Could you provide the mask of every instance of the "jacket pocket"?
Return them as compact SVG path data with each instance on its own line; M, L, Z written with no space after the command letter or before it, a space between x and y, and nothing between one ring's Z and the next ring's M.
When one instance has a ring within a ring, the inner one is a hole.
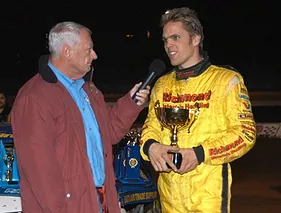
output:
M77 178L69 180L65 180L65 197L67 212L78 212L83 208L81 205L83 198L84 200L86 195L87 197L88 186L87 186L85 181L80 179L78 176Z

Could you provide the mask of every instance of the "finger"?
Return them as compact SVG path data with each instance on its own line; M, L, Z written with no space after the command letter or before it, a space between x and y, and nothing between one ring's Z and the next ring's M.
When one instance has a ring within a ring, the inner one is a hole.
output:
M155 164L152 164L155 171L159 172L160 170L160 169L159 165Z
M186 172L188 168L188 164L183 164L185 165L182 164L180 168L177 172L180 174L182 174L186 173Z
M151 92L147 89L144 89L139 91L146 96Z
M151 163L153 167L155 170L155 171L162 172L169 172L172 170L168 168L166 164L166 161L163 159L159 160L161 159L157 160L157 161L155 160L151 160Z
M136 96L137 104L137 105L141 106L142 105L146 102L144 99L144 98Z
M134 95L140 86L141 86L142 82L138 82L140 83L135 84L133 88L131 89L130 94L132 97L133 95L133 93Z
M163 164L161 165L162 169L163 172L167 172L167 173L171 172L172 169L171 168L166 161L163 161Z
M145 97L137 96L135 97L137 101L137 105L140 105L138 106L142 105L147 102L148 98L149 97Z
M168 165L170 168L171 169L176 172L178 170L176 166L170 158L166 158L165 160L166 160L166 164L165 165L166 165L167 169L169 169L166 164L168 164Z
M152 159L151 158L151 163L153 167L155 170L156 171L161 171L161 164L158 160Z
M136 93L136 96L139 98L145 99L147 96L147 94L143 92L140 92Z
M141 86L142 82L140 82L136 84L135 87L138 88Z
M158 161L155 165L155 170L159 172L167 171L168 169L168 168L164 166L159 162Z
M153 161L151 161L151 164L155 171L158 171L159 169L157 164Z
M149 93L149 91L147 90L141 90L137 93L135 94L138 95L140 97L147 98Z
M179 171L178 169L178 173L182 174L192 171L195 167L193 163L189 162L185 162L181 167Z
M184 174L186 172L186 168L187 169L189 164L188 160L184 155L184 154L180 152L182 156L182 160L181 165L177 172L181 174Z
M168 150L166 151L171 152L179 152L180 150L180 148L175 146L167 146Z

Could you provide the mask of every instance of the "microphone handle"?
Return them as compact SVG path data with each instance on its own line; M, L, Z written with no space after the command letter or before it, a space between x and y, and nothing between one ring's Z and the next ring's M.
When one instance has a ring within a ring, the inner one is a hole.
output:
M136 98L136 93L141 90L146 88L147 86L148 85L149 85L156 76L156 73L155 72L151 72L150 74L145 81L145 82L142 83L142 84L135 93L132 98L133 98L133 99L136 103L138 100Z

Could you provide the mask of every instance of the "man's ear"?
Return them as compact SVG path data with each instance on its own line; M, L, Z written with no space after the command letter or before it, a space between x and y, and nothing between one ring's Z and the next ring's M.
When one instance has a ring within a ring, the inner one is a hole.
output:
M62 52L64 56L67 60L70 60L71 56L71 49L69 45L64 45L62 48Z
M193 37L192 35L192 40L193 46L198 46L199 45L201 40L201 36L199 35L194 35Z

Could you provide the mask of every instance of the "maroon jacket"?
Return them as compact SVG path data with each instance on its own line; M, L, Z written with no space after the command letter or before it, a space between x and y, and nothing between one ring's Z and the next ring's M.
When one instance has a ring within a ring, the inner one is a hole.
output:
M56 78L52 71L45 64L40 66L39 72L21 88L16 98L12 111L12 125L20 175L21 179L20 181L22 205L24 213L98 213L99 209L97 193L94 184L91 169L87 155L86 142L82 117L79 110L71 96L60 82ZM95 87L88 82L84 84L84 88L90 98L92 107L95 113L98 122L104 149L105 168L106 178L105 182L106 192L106 197L110 213L119 213L120 211L115 183L115 178L113 168L112 144L119 142L128 131L140 112L143 108L135 104L129 94L118 100L117 104L114 108L110 108L105 102L102 93Z

